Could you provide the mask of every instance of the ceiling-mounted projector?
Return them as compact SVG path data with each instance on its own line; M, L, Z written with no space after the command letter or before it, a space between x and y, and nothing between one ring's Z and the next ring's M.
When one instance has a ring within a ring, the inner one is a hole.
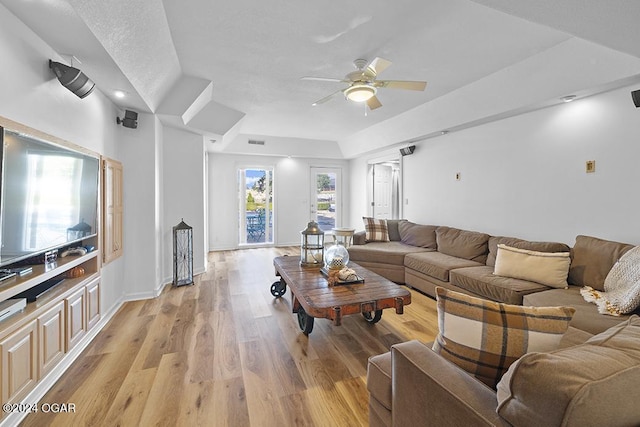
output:
M83 73L79 69L57 62L49 60L49 68L52 69L61 84L80 98L84 98L92 92L96 84Z

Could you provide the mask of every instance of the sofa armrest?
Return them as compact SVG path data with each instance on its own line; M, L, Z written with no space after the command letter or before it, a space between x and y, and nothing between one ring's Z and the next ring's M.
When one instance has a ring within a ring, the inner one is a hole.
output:
M362 245L366 244L366 233L364 230L354 233L352 241L353 246L354 245Z
M425 426L510 426L496 412L497 403L495 391L491 389L461 369L444 359L420 342L414 340L391 346L392 360L392 413L393 425L398 426L416 425Z

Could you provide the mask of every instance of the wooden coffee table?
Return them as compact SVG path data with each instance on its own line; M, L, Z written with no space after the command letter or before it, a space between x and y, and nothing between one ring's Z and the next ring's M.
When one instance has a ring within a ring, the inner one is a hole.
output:
M411 295L408 290L352 262L348 264L360 277L364 278L364 283L329 286L326 278L317 267L302 267L299 263L299 257L284 256L274 258L275 274L280 277L280 281L274 282L271 286L271 292L274 297L281 297L286 291L287 284L290 288L292 295L292 311L297 314L299 326L305 335L311 333L314 323L314 318L326 318L332 320L336 326L341 325L342 316L361 313L368 323L377 323L381 318L383 308L395 308L397 314L402 314L404 305L411 304Z

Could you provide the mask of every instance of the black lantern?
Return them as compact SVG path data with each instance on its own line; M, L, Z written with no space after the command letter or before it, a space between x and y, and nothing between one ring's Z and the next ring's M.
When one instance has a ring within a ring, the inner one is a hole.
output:
M315 267L313 266L321 267L323 266L324 252L324 232L321 230L316 222L312 221L308 223L308 224L306 229L301 231L301 252L300 265L304 267Z
M173 227L173 284L176 286L188 285L193 284L193 229L182 220L179 224Z

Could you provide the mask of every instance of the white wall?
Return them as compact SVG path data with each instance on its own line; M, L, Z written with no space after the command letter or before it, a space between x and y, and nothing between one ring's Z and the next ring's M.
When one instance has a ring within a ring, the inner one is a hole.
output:
M249 167L270 166L274 167L274 244L279 245L298 245L300 240L300 231L305 228L310 216L310 170L311 166L342 168L343 210L342 217L345 222L349 218L350 184L349 162L342 160L326 160L278 157L231 155L209 153L209 247L213 250L238 248L238 236L239 210L237 171L238 167Z
M453 133L418 143L414 154L403 158L404 196L409 202L404 207L404 217L416 222L444 225L535 240L553 240L573 244L578 233L640 245L640 229L637 218L640 207L637 185L640 180L640 168L635 164L640 157L640 109L635 109L629 92L639 87L633 86ZM366 157L352 160L352 188L365 184ZM352 219L367 210L362 201L354 198ZM586 160L596 160L596 173L585 174ZM461 173L461 181L454 180L456 172Z
M204 164L204 144L202 136L171 128L164 128L163 149L164 164L162 177L164 193L164 225L162 231L164 254L163 264L164 270L164 279L166 283L171 282L173 273L172 266L173 261L172 254L172 227L178 224L182 219L193 228L194 273L198 274L205 271L206 264L205 233L205 201L203 195L205 183Z
M158 119L150 114L139 114L137 129L122 128L122 135L119 141L124 171L124 243L126 298L131 299L149 298L157 294L162 284L159 278L161 274L156 259L159 255L161 242L158 236L159 219L156 171L158 150L157 145L161 143L157 123Z
M48 66L48 59L61 60L57 53L12 15L4 6L0 4L0 54L2 58L2 67L0 67L0 115L9 119L116 159L121 159L118 141L120 131L114 123L118 110L97 88L90 96L81 100L60 85ZM122 297L126 288L124 280L124 260L120 259L104 266L102 273L101 300L102 310L104 314L116 305Z

